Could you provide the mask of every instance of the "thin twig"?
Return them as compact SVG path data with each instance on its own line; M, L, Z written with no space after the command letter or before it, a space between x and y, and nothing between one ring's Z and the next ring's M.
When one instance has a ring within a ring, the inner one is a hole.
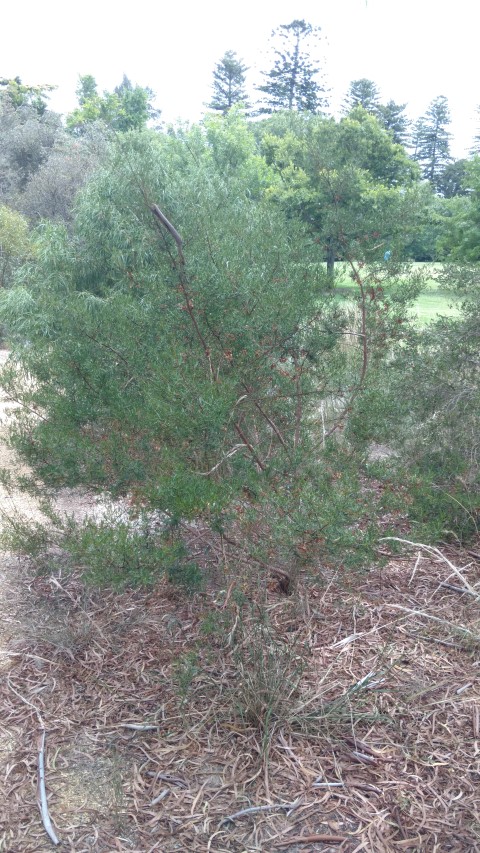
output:
M209 476L213 473L226 461L231 457L236 454L239 450L248 446L244 443L237 444L226 454L225 454L219 462L212 467L209 471L205 472L198 472L198 476Z
M441 582L440 586L459 593L464 594L470 595L478 599L479 594L470 591L470 589L460 587L446 582Z
M290 837L288 840L278 842L273 846L276 848L287 847L293 844L300 844L320 842L329 843L339 843L346 840L349 836L345 835L322 834L315 834L311 835Z
M301 799L297 799L295 802L283 804L275 804L252 807L244 809L224 818L220 823L220 827L228 823L234 823L236 819L248 815L275 810L285 811L290 812L296 809L301 804Z
M60 842L57 837L53 828L49 814L45 783L44 753L46 733L45 726L39 708L19 693L12 685L9 676L7 676L7 684L10 689L22 702L35 711L41 730L39 737L38 768L37 795L37 799L44 827L51 840L54 845L58 845Z
M451 570L465 586L469 593L478 599L480 596L479 592L474 589L463 576L459 570L438 548L421 543L417 543L404 539L396 537L382 537L379 541L395 541L415 548L419 548L424 550L431 555L439 558L448 565Z
M399 605L391 603L388 606L399 610L414 616L419 616L431 620L455 630L468 635L476 641L480 641L480 636L463 626L454 624L448 621L427 613L422 610L416 610Z

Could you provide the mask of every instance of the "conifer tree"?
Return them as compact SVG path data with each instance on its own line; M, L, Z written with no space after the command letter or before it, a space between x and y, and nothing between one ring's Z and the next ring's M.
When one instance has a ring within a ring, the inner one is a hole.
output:
M344 113L347 114L357 106L361 106L369 113L376 115L379 107L379 99L380 93L376 84L372 81L366 78L362 78L357 80L352 81L346 96L343 106Z
M430 105L424 116L415 125L415 149L414 158L420 164L424 178L428 179L436 189L438 189L442 174L445 168L451 160L450 149L450 134L447 128L451 121L447 98L439 95Z
M477 131L474 137L472 146L469 150L469 153L471 156L480 155L480 124L477 128ZM477 122L480 118L480 107L477 107L476 113L477 115Z
M409 120L404 113L407 104L396 104L393 100L389 100L386 104L379 104L375 114L379 121L385 129L391 133L394 142L406 146L410 124Z
M233 105L242 102L247 106L247 96L245 88L245 76L248 69L233 50L228 50L217 64L213 73L213 85L212 83L213 96L208 106L212 109L226 113Z
M290 24L282 25L271 33L275 41L273 66L268 72L264 72L265 83L257 88L265 95L259 110L262 113L271 113L281 109L304 111L315 113L322 107L326 105L325 88L318 78L320 67L319 63L311 58L310 51L320 40L320 29L302 20L294 20Z

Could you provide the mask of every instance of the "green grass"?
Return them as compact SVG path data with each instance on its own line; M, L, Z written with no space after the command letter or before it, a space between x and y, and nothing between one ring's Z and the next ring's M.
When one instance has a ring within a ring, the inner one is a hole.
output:
M441 289L437 277L437 273L442 270L442 265L433 263L416 263L411 263L412 271L422 273L424 277L424 288L415 305L415 310L419 325L425 325L440 315L447 316L455 316L458 312L453 303L454 299L452 295ZM340 292L353 290L356 286L349 276L347 269L342 276L342 265L337 263L337 280L336 285Z

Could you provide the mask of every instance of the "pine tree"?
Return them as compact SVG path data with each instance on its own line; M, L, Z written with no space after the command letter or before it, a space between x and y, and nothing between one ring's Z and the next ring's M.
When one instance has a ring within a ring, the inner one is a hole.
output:
M415 147L414 159L420 164L424 178L428 179L437 190L439 187L443 171L451 160L450 149L450 134L447 128L451 121L447 98L439 95L431 104L423 117L416 123L414 139Z
M384 128L391 133L394 142L406 146L410 122L404 113L407 104L398 104L391 100L386 105L382 104L378 105L375 115Z
M351 82L343 106L344 113L347 114L353 109L358 106L362 106L369 113L376 115L379 107L379 97L380 93L376 84L372 81L366 78L362 78Z
M282 25L272 32L272 39L276 39L279 46L274 48L274 66L267 72L262 72L267 82L257 88L266 96L259 110L262 113L271 113L281 109L304 111L315 113L322 107L326 105L325 88L318 79L320 65L311 59L309 51L320 38L320 28L314 27L303 20L294 20L290 24Z
M245 88L245 76L248 69L233 50L228 50L215 67L213 74L213 96L208 106L212 109L225 113L235 104L242 102L247 105L247 96Z
M480 126L478 126L477 131L474 137L472 146L469 150L470 156L480 155ZM477 120L480 119L480 107L477 107L476 114L477 112Z

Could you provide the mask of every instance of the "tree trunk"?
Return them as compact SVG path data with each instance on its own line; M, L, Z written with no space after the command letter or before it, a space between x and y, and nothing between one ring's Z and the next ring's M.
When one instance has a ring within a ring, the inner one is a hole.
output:
M334 273L335 257L335 250L334 241L332 237L328 237L327 240L327 276L331 279L333 284Z

